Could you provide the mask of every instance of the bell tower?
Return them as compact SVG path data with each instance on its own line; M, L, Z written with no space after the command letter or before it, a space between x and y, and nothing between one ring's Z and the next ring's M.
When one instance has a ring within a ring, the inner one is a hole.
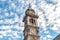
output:
M32 9L30 3L29 6L25 13L25 16L23 20L25 28L24 29L24 40L40 40L40 36L37 34L39 33L38 28L39 28L37 24L38 15L34 13L36 12Z

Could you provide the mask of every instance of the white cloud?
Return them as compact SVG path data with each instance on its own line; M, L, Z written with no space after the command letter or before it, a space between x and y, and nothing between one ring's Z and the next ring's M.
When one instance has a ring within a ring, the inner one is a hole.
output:
M22 3L24 4L25 1L23 0Z
M13 19L5 19L5 22L3 23L8 24L13 24L14 23ZM7 22L7 20L8 20L8 21Z
M1 20L0 19L0 23L3 23L5 21Z
M60 19L58 19L60 16L59 17L60 14L59 9L60 7L57 7L55 12L54 9L57 4L55 5L49 5L46 3L44 2L46 1L42 1L39 5L41 6L38 7L40 8L41 7L45 12L45 14L42 13L42 16L41 13L38 9L39 13L39 18L40 16L39 20L40 24L39 22L40 26L42 23L42 25L46 30L46 22L44 16L45 15L46 16L48 20L48 24L55 23L56 23L60 24L58 20ZM58 0L53 0L56 2ZM57 28L53 27L56 29L59 29ZM42 5L40 5L40 4L41 4ZM36 9L37 9L37 8L36 7ZM55 21L55 19L56 19L56 20ZM44 25L45 25L45 26L44 27Z
M52 36L51 35L47 35L48 38L52 38Z
M48 39L45 37L41 39L46 40Z
M25 28L18 25L14 25L16 26L13 28L19 29L17 30L23 31L24 29Z
M12 8L16 8L15 2L14 4L12 1L11 6Z
M12 12L11 13L10 11L10 16L12 16L16 14Z
M8 17L9 15L10 14L6 12L5 15L6 16Z
M0 34L0 38L3 38L2 34L1 36Z
M58 30L57 26L52 27L51 29L56 31L57 30Z
M49 34L49 31L44 31L45 34Z

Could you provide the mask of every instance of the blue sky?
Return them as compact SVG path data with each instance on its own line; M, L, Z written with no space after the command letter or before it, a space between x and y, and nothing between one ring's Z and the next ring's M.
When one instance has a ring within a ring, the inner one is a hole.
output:
M24 23L22 22L24 15L25 17L25 12L28 7L29 1L29 0L0 0L0 40L23 40L24 38L24 34L23 36L24 32L23 34L24 27ZM59 12L60 8L60 0L30 0L30 4L31 2L32 10L33 8L36 12L36 14L37 12L39 16L38 21L39 30L40 40L53 40L59 33L60 35L60 10Z

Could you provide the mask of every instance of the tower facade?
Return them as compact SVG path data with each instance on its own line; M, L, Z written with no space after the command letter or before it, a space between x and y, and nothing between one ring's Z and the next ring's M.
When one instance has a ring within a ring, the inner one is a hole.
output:
M37 34L39 33L38 28L39 28L37 24L38 15L34 13L36 12L32 9L30 3L29 6L25 13L25 16L23 20L25 28L24 29L24 40L40 40L40 36Z

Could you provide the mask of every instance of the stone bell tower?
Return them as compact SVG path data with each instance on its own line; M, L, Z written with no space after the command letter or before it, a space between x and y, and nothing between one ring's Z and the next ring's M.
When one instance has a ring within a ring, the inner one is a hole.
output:
M23 20L25 28L24 29L24 40L40 40L40 36L37 34L39 33L38 28L39 28L37 24L38 15L34 13L36 12L32 9L30 3L29 6L25 13L25 16Z

